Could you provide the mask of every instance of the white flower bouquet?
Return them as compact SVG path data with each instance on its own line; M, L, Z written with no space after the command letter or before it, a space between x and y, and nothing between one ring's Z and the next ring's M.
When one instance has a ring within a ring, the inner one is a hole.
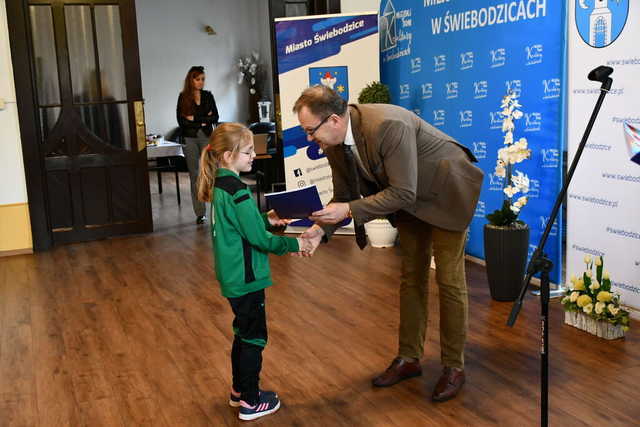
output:
M498 150L498 156L495 169L495 175L504 179L504 185L503 192L505 197L501 208L486 216L490 223L495 226L507 226L525 225L522 221L517 219L521 210L527 203L528 199L524 194L528 193L530 184L528 176L520 171L514 170L513 166L531 157L531 151L528 147L527 139L522 137L516 141L514 137L515 121L523 117L517 94L510 92L502 99L501 108L501 114L503 118L502 129L504 136L504 147ZM514 197L519 193L523 193L519 198Z
M629 312L622 308L620 302L620 296L611 292L611 283L609 271L603 270L603 257L598 257L593 260L591 256L587 255L584 260L587 268L580 278L572 274L570 280L572 285L567 288L566 294L561 301L565 311L582 313L598 321L604 321L616 326L621 326L623 331L629 330ZM592 270L594 263L596 268L595 278Z
M250 95L261 94L261 86L263 79L262 73L263 73L262 67L259 61L259 54L257 51L253 51L251 55L244 58L241 57L238 61L238 85L247 84L249 88Z

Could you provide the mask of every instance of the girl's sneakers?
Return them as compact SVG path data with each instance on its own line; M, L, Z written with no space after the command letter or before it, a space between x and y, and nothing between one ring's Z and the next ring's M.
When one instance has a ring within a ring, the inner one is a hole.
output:
M252 420L276 412L280 406L280 402L276 394L272 392L264 392L260 393L258 402L252 407L245 402L241 400L239 415L239 419L244 420Z
M236 395L234 391L233 390L230 394L229 402L229 406L234 407L240 407L241 405L241 396L238 392L236 397ZM272 391L268 391L260 390L259 395L265 394L269 396L273 396L278 397L276 393Z

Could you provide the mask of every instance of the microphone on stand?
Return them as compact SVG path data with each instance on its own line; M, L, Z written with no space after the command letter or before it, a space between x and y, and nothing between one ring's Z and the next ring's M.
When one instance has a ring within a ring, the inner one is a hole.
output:
M527 272L518 296L514 303L507 322L507 326L513 326L520 311L530 280L536 273L540 273L541 319L540 329L541 333L540 359L541 365L541 426L546 427L548 423L548 374L549 330L548 324L549 300L551 296L549 272L553 269L553 264L544 252L544 247L551 230L567 192L568 188L597 116L605 97L612 85L612 80L609 76L613 73L613 68L606 66L600 66L588 73L588 80L602 82L600 94L581 140L568 171L561 190L556 199L550 216L537 248L533 254L527 267Z
M599 66L588 73L588 79L594 81L598 81L604 83L607 81L612 81L612 79L608 76L613 73L613 68L606 66Z

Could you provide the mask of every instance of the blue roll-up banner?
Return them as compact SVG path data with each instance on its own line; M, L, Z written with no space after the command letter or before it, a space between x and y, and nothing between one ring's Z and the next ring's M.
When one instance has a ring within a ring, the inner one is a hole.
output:
M390 86L393 103L409 109L471 149L485 174L482 192L470 230L467 253L475 257L484 259L483 228L487 222L485 215L501 207L503 200L503 179L494 175L498 149L503 147L501 98L510 90L518 94L524 117L515 121L514 140L525 136L532 152L531 158L514 166L530 177L529 200L519 217L531 227L529 257L537 246L561 186L564 119L563 115L565 62L565 2L537 0L471 2L459 0L382 0L380 15L380 53L382 81ZM562 217L558 217L544 249L553 262L552 281L559 284L562 268L561 251Z
M357 102L358 93L368 84L379 79L379 48L377 11L367 13L281 18L275 20L277 58L280 93L280 106L283 134L283 143L286 186L288 190L314 185L318 187L322 203L326 205L332 197L333 191L330 169L326 158L315 142L310 142L298 124L297 117L292 111L293 105L304 89L317 84L325 85L337 91L350 103ZM311 225L309 220L293 223L297 226Z

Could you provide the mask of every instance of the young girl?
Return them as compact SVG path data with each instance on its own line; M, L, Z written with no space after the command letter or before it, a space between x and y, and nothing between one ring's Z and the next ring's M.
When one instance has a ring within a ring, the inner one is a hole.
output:
M224 123L215 129L200 159L200 175L198 179L198 198L203 201L212 202L215 219L211 228L213 241L216 276L220 284L223 296L227 298L235 316L233 323L234 337L231 355L233 381L230 398L230 406L240 406L239 419L250 420L276 412L280 405L277 393L259 390L258 386L262 360L262 352L267 340L267 331L265 313L265 288L272 284L269 265L268 252L280 255L290 252L311 251L311 243L306 239L274 235L267 231L266 227L288 224L287 220L280 219L274 211L261 215L246 186L239 178L239 172L250 171L255 154L253 143L253 134L243 125L236 123Z

